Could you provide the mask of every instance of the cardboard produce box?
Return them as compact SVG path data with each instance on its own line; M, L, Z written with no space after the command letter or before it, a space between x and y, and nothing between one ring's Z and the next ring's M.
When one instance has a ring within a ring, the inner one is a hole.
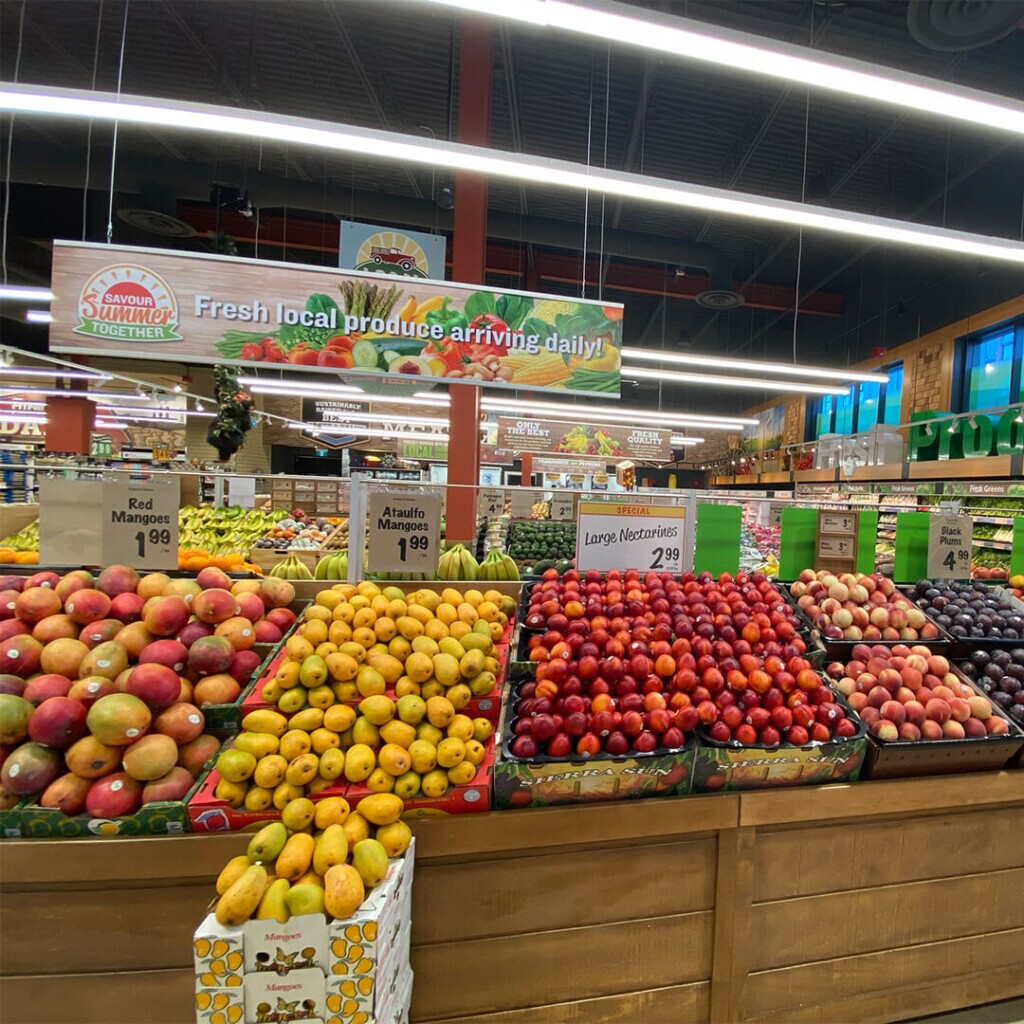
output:
M195 931L193 943L196 985L197 1020L204 1024L244 1020L252 1024L275 1021L316 1020L346 1024L351 1021L396 1021L411 992L409 941L411 930L411 897L416 841L411 843L404 857L390 861L388 876L374 888L353 917L333 921L322 915L301 915L282 924L274 920L251 920L239 927L222 926L211 911Z

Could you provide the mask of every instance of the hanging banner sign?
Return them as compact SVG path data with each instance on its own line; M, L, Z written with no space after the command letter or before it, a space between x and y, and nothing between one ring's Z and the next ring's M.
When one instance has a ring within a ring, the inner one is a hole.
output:
M576 567L578 571L621 569L655 570L678 574L683 572L686 508L682 506L659 506L600 501L596 502L580 501L578 508Z
M498 417L498 447L520 452L541 453L559 453L584 456L604 456L608 461L629 458L645 461L672 461L671 431L667 430L608 424L573 424L557 421Z
M50 346L53 351L194 363L232 363L252 368L269 366L289 370L414 378L417 385L427 381L471 383L524 390L619 394L622 305L385 275L196 253L56 241L53 253Z
M422 232L398 230L382 226L344 220L340 226L338 266L343 269L393 274L424 279L443 280L445 273L446 236Z
M533 472L555 472L561 474L571 473L588 475L603 474L607 471L607 463L602 459L578 459L534 457L532 461Z

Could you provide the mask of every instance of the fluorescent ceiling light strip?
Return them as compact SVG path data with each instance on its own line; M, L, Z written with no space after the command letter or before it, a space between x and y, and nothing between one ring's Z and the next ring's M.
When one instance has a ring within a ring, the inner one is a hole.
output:
M781 363L740 360L703 355L692 355L623 346L622 357L663 363L725 369L737 372L758 372L791 376L846 381L887 383L888 375L884 373L789 365Z
M48 369L6 366L8 367L0 367L0 376L21 376L51 378L62 378L88 380L99 382L109 381L112 376L98 372L93 373L73 370L63 370L58 367L52 370Z
M48 324L53 323L54 319L53 315L48 311L31 309L26 311L25 318L26 322L38 324Z
M46 424L47 420L45 416L35 416L20 414L9 414L0 412L0 423L35 424Z
M377 423L394 423L402 425L411 425L442 426L447 429L449 422L447 418L440 417L392 415L381 413L343 413L339 420L340 424L351 422L356 422L372 424ZM320 420L317 425L321 428L330 427L333 421L329 420Z
M291 388L291 382L278 378L266 378L255 376L238 376L238 383L245 386L266 385L273 385ZM330 384L326 379L323 385L313 382L307 382L314 386L330 387L336 392L364 394L361 388L345 384Z
M1024 243L839 210L628 173L589 168L583 164L341 124L226 107L153 98L6 82L0 84L0 109L16 113L122 122L211 133L350 153L363 158L377 158L471 172L529 182L740 217L953 253L1024 264Z
M505 411L520 415L540 415L555 419L574 418L578 421L598 419L631 422L659 423L663 425L729 427L758 424L756 419L742 416L720 417L714 415L677 413L669 411L649 411L624 406L576 405L554 402L483 398L482 405L486 410Z
M0 284L0 301L30 301L51 302L54 297L53 293L49 288L17 285Z
M128 424L114 420L102 419L97 419L94 425L97 427L112 429L128 430Z
M819 394L823 395L832 394L845 395L849 394L849 388L755 378L735 377L653 369L627 366L622 366L621 375L632 378L686 382L718 386Z
M333 390L328 387L321 388L297 383L284 386L251 385L248 390L252 393L274 396L308 397L351 402L388 402L435 408L447 408L447 402L402 396L373 395L362 392L354 394Z
M118 401L150 401L150 395L96 391L50 389L31 387L6 387L0 389L0 395L8 396L22 394L61 397L84 397L97 402L107 401L112 399Z
M691 20L601 0L591 0L586 6L555 0L429 0L433 3L568 31L676 56L720 65L738 73L759 74L902 107L949 119L959 120L1024 135L1024 103L999 95L947 84L931 78Z
M449 439L449 434L394 430L382 430L360 427L356 429L340 429L336 431L332 429L312 424L294 424L293 426L308 432L314 436L337 434L341 436L348 436L389 439L393 438L397 439L447 443Z
M695 438L677 437L673 436L670 443L674 446L686 446L704 443L704 438L693 437Z

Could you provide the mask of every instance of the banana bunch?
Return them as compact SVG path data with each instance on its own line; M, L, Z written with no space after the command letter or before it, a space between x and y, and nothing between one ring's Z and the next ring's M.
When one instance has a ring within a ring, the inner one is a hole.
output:
M16 552L39 550L39 521L36 520L18 532L3 539L0 543L0 547L8 548Z
M391 572L380 572L369 574L367 578L385 581L422 581L436 578L432 574L404 571L393 571Z
M312 573L296 554L289 554L269 571L266 575L289 580L310 580L314 578Z
M286 923L291 916L316 913L343 920L356 912L368 893L388 876L389 858L403 855L411 840L410 828L400 818L404 802L389 793L364 799L354 812L343 797L331 797L315 805L307 797L291 801L282 812L282 820L269 823L251 838L246 853L232 858L222 870L215 885L219 898L215 912L219 924L235 927L252 918Z
M477 580L480 566L472 553L465 548L463 544L457 543L443 554L438 563L437 578L441 580Z
M496 581L506 581L519 580L520 576L518 568L514 560L508 555L495 548L490 550L484 559L479 565L477 578L481 580Z
M347 580L348 572L348 552L346 548L341 551L322 557L316 565L313 578L319 580L331 580L342 581Z

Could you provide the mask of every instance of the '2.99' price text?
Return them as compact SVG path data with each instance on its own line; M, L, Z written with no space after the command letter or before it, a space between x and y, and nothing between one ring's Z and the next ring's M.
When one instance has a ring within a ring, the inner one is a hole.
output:
M680 554L680 549L675 547L655 547L652 553L652 562L650 567L653 571L664 567L666 563L673 566L679 564Z

